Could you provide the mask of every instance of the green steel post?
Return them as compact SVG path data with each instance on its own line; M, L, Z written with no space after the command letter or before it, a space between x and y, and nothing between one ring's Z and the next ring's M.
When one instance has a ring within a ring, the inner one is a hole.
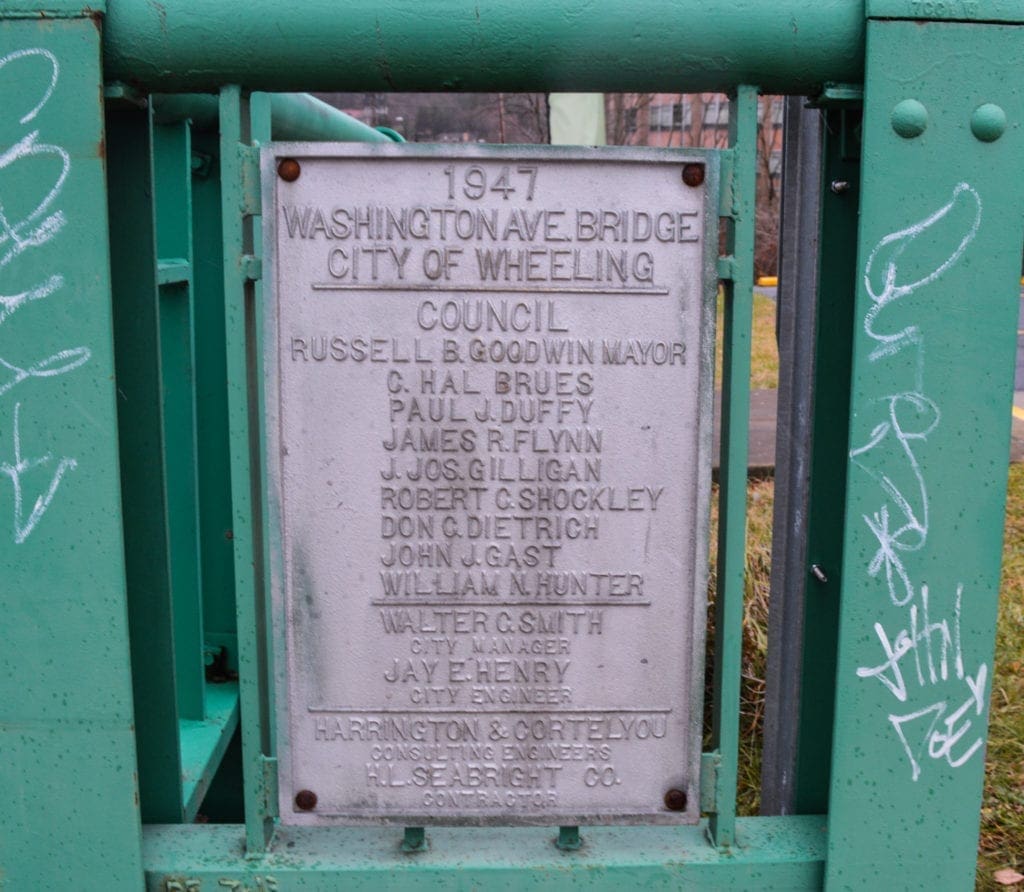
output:
M830 797L827 889L901 888L964 889L973 887L1001 558L1001 540L1016 347L1024 198L1020 161L1024 153L1024 97L1016 76L1024 69L1024 30L1013 25L881 20L868 23L852 393L841 594L838 675Z
M231 489L234 527L232 532L236 602L247 851L254 856L264 851L273 831L263 762L270 753L268 702L266 696L266 641L262 535L262 498L259 486L258 423L252 417L256 387L256 335L253 278L255 207L250 204L259 187L253 178L256 169L251 144L249 102L237 87L223 87L220 96L220 147L221 201L224 253L224 303Z
M153 125L152 133L159 292L159 321L169 550L174 626L175 675L180 719L202 721L205 717L205 670L203 656L202 595L199 555L195 375L192 274L191 144L188 123Z
M123 549L110 295L100 39L96 21L80 12L42 16L21 2L19 18L0 8L0 87L6 96L0 114L0 272L0 609L4 636L0 654L0 885L11 890L57 889L72 883L114 890L138 890L143 879Z
M843 515L850 394L850 344L852 339L859 184L859 107L826 108L823 153L818 288L816 319L813 442L808 509L807 579L804 611L801 682L793 793L795 813L823 814L827 811L836 674L840 573L842 562Z
M583 840L579 831L579 827L575 825L564 825L559 827L558 835L555 841L556 846L561 850L570 852L579 850L583 844Z
M425 852L429 850L429 846L424 827L420 826L404 828L403 839L401 845L402 852L406 854L417 854Z
M264 444L268 442L265 426L265 377L263 369L263 329L265 316L264 312L255 312L253 338L250 349L253 379L253 389L250 395L257 409L254 421L256 428L252 447L260 494L268 492L267 465L264 455ZM250 104L250 136L254 149L271 141L277 107L274 94L259 93L253 95ZM262 213L255 213L252 218L253 233L252 238L254 260L250 271L254 307L261 307L265 298L265 283L262 277L261 260L263 242ZM274 684L267 684L262 691L267 719L263 734L266 770L276 770L276 724L274 720ZM264 648L262 661L265 680L274 678L271 600L269 595L262 600L263 611L259 618L261 635L260 644ZM270 579L272 556L266 548L261 551L262 563L259 569L263 579ZM261 530L269 529L269 504L261 495L259 502ZM267 792L267 806L270 815L277 816L276 783ZM329 115L325 113L324 132L330 132ZM252 167L254 184L258 183L258 175ZM310 117L309 126L314 127L314 119ZM335 110L321 103L325 109Z
M196 412L198 459L199 529L203 594L203 622L205 643L215 648L223 648L226 656L226 668L237 671L237 642L234 588L231 487L226 376L223 250L218 135L192 130L193 266Z
M721 755L716 774L715 807L709 826L715 845L726 849L736 844L735 826L739 732L739 710L745 571L746 499L751 353L754 217L754 188L756 179L757 87L741 86L729 106L729 134L733 155L731 197L727 227L728 278L724 280L724 315L719 520L715 613L714 696L712 747Z
M108 75L153 92L211 91L226 83L239 83L252 90L434 90L610 92L664 90L723 90L745 83L758 83L766 92L811 94L825 80L858 82L862 71L864 22L862 0L784 0L737 4L728 0L647 0L625 4L617 0L515 0L483 4L470 0L418 0L413 15L405 2L307 0L298 7L273 0L235 0L198 4L191 0L111 0L105 31L105 61Z
M171 586L160 350L160 330L150 112L133 107L107 111L112 280L122 491L135 716L138 745L140 798L144 822L179 822L184 816L180 779L181 769L173 632L174 617Z

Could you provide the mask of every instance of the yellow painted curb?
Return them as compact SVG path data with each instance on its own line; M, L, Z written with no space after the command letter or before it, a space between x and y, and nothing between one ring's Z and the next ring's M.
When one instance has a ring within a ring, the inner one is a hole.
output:
M756 284L760 287L777 287L778 283L778 278L775 276L763 276L758 278ZM1024 280L1022 280L1022 284L1024 284Z

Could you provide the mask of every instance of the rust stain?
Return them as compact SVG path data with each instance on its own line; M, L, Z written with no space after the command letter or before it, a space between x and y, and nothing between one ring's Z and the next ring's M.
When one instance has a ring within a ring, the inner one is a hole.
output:
M105 161L106 159L106 151L105 138L101 138L97 145L97 157Z
M149 0L149 5L156 11L160 24L161 30L166 33L167 29L167 11L165 5L155 0Z

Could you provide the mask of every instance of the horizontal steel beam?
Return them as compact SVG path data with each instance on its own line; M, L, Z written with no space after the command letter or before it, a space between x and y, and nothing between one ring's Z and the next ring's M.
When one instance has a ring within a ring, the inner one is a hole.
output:
M230 82L253 90L496 91L684 91L723 90L744 83L760 85L766 92L809 94L826 81L858 82L862 76L865 26L863 0L605 0L416 0L297 0L220 0L216 3L196 3L192 0L109 0L104 30L105 75L151 92L211 91Z
M296 141L306 140L376 142L392 142L390 137L312 96L302 93L272 93L271 98L271 116L272 136L275 140ZM215 130L219 120L219 104L217 96L203 93L153 95L154 118L159 123L189 119L200 129Z

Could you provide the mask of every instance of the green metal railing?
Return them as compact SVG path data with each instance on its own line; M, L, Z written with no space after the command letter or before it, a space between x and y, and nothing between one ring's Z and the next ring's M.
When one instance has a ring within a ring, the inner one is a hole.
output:
M0 888L44 888L74 879L85 888L184 890L460 886L774 888L967 888L972 880L996 608L1024 195L1019 169L1024 99L1006 75L1024 64L1023 12L1011 2L948 5L872 3L623 4L420 2L413 16L402 3L206 5L115 0L91 12L61 1L0 10L0 211L0 608L5 619L0 656ZM263 443L259 146L275 139L388 141L394 139L291 89L730 90L732 101L718 215L725 220L722 443L710 751L702 758L702 824L672 827L429 828L429 850L421 828L302 828L278 826L269 604ZM746 522L746 492L758 92L814 94L825 128L817 305L808 563L817 566L804 611L793 816L736 817Z

